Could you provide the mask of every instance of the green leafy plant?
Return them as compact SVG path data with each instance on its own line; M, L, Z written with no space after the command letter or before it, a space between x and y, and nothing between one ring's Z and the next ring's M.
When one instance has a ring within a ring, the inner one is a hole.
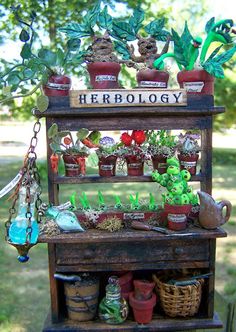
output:
M222 66L225 62L229 61L236 52L236 45L232 45L233 41L232 34L236 34L233 28L233 20L229 19L221 20L216 23L214 17L207 22L205 27L206 37L204 41L199 37L194 38L189 30L187 22L185 22L185 26L181 36L172 28L172 39L174 43L174 53L167 53L163 55L158 59L153 64L156 69L162 69L164 66L164 60L169 57L173 57L176 61L179 69L192 70L195 68L197 61L199 61L200 66L210 74L218 78L224 78L224 72ZM206 60L207 53L213 42L221 43L221 45L215 48L208 58ZM219 53L223 46L223 45L232 44L231 48L221 53ZM201 52L199 50L202 44Z
M149 143L148 150L151 155L151 156L158 155L162 155L169 158L173 156L175 152L176 144L177 144L176 139L177 137L170 134L169 134L167 130L162 130L154 131L156 130L151 130L146 132L147 139L148 145Z
M84 143L86 139L89 135L89 130L85 128L83 128L77 131L76 136L76 140L74 140L74 139L71 132L69 131L58 131L58 126L54 123L48 130L48 138L51 140L50 147L54 154L78 155L83 156L88 156L89 152L89 151L85 145L81 144L84 140Z
M60 48L58 48L55 52L43 47L36 51L35 52L34 47L37 42L37 34L34 27L37 17L36 13L32 11L28 21L22 18L20 11L20 6L12 7L12 11L17 22L22 28L22 29L19 35L19 39L23 44L20 53L20 60L17 60L12 63L5 63L6 70L0 75L0 86L2 89L2 93L5 97L0 102L0 103L4 103L14 98L25 97L32 95L44 85L46 84L50 76L57 74L62 75L66 68L72 61L75 57L75 51L74 53L75 46L71 41L67 43L67 49L66 51ZM46 96L40 95L37 101L37 105L40 111L46 110L48 106L48 99Z

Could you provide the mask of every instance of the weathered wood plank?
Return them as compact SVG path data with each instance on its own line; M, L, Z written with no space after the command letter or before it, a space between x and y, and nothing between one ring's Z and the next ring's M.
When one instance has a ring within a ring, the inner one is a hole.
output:
M212 328L213 329L221 328L222 324L217 314L215 312L213 319L201 318L194 317L192 318L182 318L176 319L155 315L152 321L148 324L144 325L140 325L133 321L129 320L125 321L123 324L117 325L111 325L97 321L83 322L78 322L66 320L61 323L56 324L52 324L49 316L45 323L44 327L43 332L69 331L78 332L90 331L91 332L109 332L113 331L128 332L147 331L145 332L164 331L169 332L173 331L177 332L180 331L184 331L194 329L202 329L200 328L208 329Z

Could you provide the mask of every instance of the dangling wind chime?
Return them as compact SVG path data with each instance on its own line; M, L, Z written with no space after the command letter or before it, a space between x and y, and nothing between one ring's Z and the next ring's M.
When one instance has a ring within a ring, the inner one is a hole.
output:
M36 162L37 157L35 150L38 141L37 134L40 132L41 125L38 119L33 128L34 135L30 141L30 145L25 158L23 166L15 178L4 188L0 192L0 197L6 195L11 189L15 188L14 192L9 199L12 199L12 205L9 211L9 217L5 224L6 230L6 239L8 243L16 248L19 254L18 258L19 262L27 262L29 259L28 252L32 246L34 246L37 242L39 234L39 223L41 220L41 216L38 209L42 202L40 198L41 192L40 179ZM18 210L16 207L18 201Z

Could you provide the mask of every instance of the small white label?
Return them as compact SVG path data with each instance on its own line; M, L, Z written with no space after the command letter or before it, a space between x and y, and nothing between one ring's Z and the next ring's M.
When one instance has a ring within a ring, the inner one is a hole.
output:
M52 206L58 209L59 210L64 210L69 208L72 207L71 201L70 203L69 201L65 203L58 206Z
M145 217L144 213L124 213L123 216L124 220L139 220L144 219L144 215Z
M47 87L54 90L69 90L71 86L71 84L61 84L48 82L46 85L46 87Z
M204 82L198 81L200 82L185 82L183 83L183 87L185 88L187 92L201 92L204 86Z
M0 192L0 198L4 196L16 186L20 180L21 180L22 176L21 172L19 172L12 181L5 186Z
M185 161L182 161L180 162L181 166L182 166L188 169L189 168L195 167L197 163L196 161L189 162Z
M158 168L167 168L167 164L165 163L158 163Z
M168 220L175 223L181 223L186 221L186 219L187 219L185 214L168 214Z
M108 171L106 170L112 171L114 167L114 165L101 165L100 168L101 170Z
M98 75L95 77L95 81L97 82L106 81L111 81L116 82L116 76L110 75Z
M71 164L65 163L65 166L67 170L74 169L79 169L79 164Z
M146 87L167 88L167 83L165 82L149 81L141 81L139 84L140 87Z
M128 168L135 168L136 169L141 167L143 165L140 163L130 163L129 165L128 163Z

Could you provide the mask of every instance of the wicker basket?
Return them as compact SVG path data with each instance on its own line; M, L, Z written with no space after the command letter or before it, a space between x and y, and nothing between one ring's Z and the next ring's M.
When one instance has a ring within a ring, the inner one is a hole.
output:
M166 315L173 317L181 316L184 317L191 316L195 315L198 311L201 300L203 279L196 280L194 284L186 286L178 286L164 283L162 278L158 278L154 273L153 275L153 280L155 281L156 285L155 289L160 299L161 305Z

